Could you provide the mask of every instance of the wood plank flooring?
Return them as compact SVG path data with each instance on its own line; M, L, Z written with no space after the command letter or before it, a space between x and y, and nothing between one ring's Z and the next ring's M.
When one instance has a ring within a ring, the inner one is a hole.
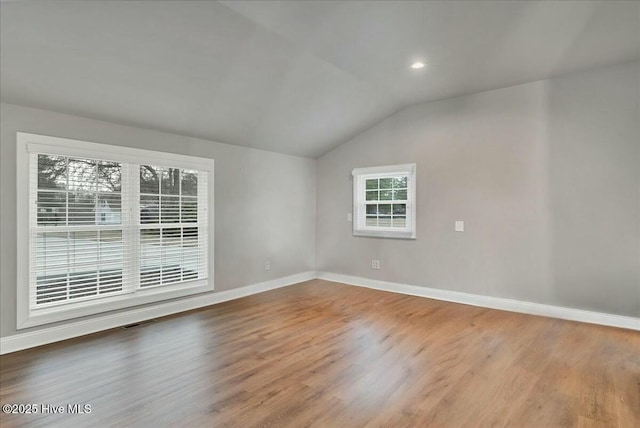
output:
M130 329L116 329L0 357L0 403L28 403L56 405L90 404L91 414L1 415L3 427L445 427L640 427L640 332L491 310L316 280L162 319Z

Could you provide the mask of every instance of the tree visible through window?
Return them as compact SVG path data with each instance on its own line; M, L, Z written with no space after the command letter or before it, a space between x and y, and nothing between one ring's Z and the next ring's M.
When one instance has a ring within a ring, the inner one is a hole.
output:
M394 177L365 179L366 191L365 199L366 209L366 225L370 227L395 227L402 228L406 227L407 187L407 175L401 175Z
M123 291L123 252L121 210L122 168L121 163L79 158L37 154L37 221L35 246L36 290L35 305L60 303L76 299ZM115 226L109 229L100 226L107 224Z

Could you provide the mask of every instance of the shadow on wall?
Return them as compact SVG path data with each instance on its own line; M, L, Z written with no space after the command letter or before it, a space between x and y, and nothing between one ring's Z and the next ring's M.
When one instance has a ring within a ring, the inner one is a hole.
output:
M640 94L640 67L637 62L615 69L616 75L599 76L599 72L583 73L567 77L554 78L546 82L547 143L549 175L547 184L550 203L550 229L553 290L559 303L572 307L578 307L633 316L640 316L640 228L639 179L640 148L639 97L630 97L629 93Z

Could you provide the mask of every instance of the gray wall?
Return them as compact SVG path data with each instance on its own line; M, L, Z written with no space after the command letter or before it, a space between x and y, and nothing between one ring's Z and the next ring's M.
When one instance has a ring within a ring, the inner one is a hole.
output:
M16 132L21 131L110 144L212 158L215 160L215 291L227 290L314 269L315 233L315 160L245 148L125 126L3 103L0 107L0 213L0 336L4 337L16 334L16 231L16 185L15 148ZM271 259L271 271L264 271L264 262Z
M317 231L316 270L396 282L640 317L640 123L639 100L640 63L633 62L472 95L414 106L403 110L320 158L317 169ZM345 215L352 210L351 169L356 167L417 162L417 241L354 237ZM466 232L454 233L454 220L465 220ZM373 258L382 260L379 272L370 269Z
M16 246L15 221L15 132L20 131L213 158L216 162L215 284L217 292L313 269L397 282L640 317L640 63L635 62L407 108L315 161L307 159L222 144L8 104L0 104L0 337L15 335ZM413 162L418 164L418 239L414 241L353 237L345 215L351 211L351 169L360 167ZM453 232L453 220L465 220L466 232ZM378 272L370 269L372 258L380 259L383 267ZM272 271L264 271L264 260L272 260Z

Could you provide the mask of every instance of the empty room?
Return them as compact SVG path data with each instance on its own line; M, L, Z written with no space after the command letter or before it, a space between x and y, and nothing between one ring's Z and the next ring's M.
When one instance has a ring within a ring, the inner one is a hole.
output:
M0 421L1 427L452 427L640 427L640 1L150 1L1 1L0 6Z

